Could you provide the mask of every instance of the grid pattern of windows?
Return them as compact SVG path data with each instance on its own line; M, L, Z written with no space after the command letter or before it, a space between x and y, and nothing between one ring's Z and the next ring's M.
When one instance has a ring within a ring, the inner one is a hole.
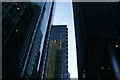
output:
M50 41L49 52L48 52L48 59L47 59L46 72L45 72L45 76L46 78L56 78L58 75L57 74L61 74L59 73L61 71L61 64L60 64L61 63L61 53L60 50L62 49L60 48L61 45L59 40L52 40ZM50 54L51 52L52 54ZM58 73L56 74L56 73Z
M3 9L2 16L2 27L3 25L2 32L2 41L3 48L2 46L3 56L3 78L20 78L21 72L22 74L23 69L26 59L27 55L31 42L35 28L40 12L41 8L36 5L32 3L28 2L29 3L19 2L3 2L2 5L2 11ZM36 37L34 42L35 42L36 45L32 48L35 49L37 49L36 53L38 54L38 51L37 53L40 44L39 44L42 37L42 36L41 32L38 32L36 36L40 35L39 36L38 38ZM33 63L34 58L32 57L29 62L32 62L29 64L33 64L34 62ZM32 51L31 54L31 55L35 56L36 54L35 55ZM30 71L29 73L31 74L32 72ZM31 68L33 68L32 66ZM13 69L15 70L12 70Z
M68 48L67 48L68 46L67 41L68 43L67 39L68 40L67 36L68 32L67 30L68 30L66 25L58 25L54 26L54 24L51 28L50 33L49 46L47 50L48 50L48 53L46 65L44 78L47 79L63 79L61 80L65 79L66 80L68 77L68 51L67 53Z

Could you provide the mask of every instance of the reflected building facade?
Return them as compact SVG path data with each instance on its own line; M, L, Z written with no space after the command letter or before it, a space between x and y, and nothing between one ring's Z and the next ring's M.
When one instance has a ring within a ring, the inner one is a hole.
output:
M3 62L2 69L2 78L4 79L8 78L9 79L15 79L19 78L28 79L36 79L40 78L40 67L42 52L44 44L45 36L48 28L51 24L52 19L51 19L53 15L52 14L54 2L14 2L3 2L2 5L2 64Z
M69 76L68 69L68 37L67 39L68 34L68 30L66 25L54 25L51 27L49 39L48 42L49 42L49 46L50 47L46 48L47 52L45 69L44 74L44 79L50 79L54 80L58 79L67 80Z
M109 80L113 79L118 80L120 79L120 47L117 46L120 46L120 27L117 26L120 26L120 14L120 3L118 2L99 2L101 3L95 2L90 2L92 3L86 2L77 2L79 3L73 2L73 9L74 15L75 29L76 39L77 53L78 71L78 76L79 80Z

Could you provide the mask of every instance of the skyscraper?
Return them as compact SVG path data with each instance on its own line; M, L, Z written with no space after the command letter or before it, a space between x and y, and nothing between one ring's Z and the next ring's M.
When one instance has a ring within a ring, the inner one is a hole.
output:
M77 2L79 3L73 2L74 19L75 27L76 40L77 52L78 70L78 76L79 80L89 79L96 80L111 80L113 77L115 80L120 79L120 46L119 48L120 42L120 27L117 26L120 26L120 14L120 3L118 2L90 2L92 3L86 2Z
M45 79L54 79L52 80L57 79L62 79L62 80L66 79L64 80L68 79L69 75L68 70L68 43L67 45L68 41L68 37L67 39L68 34L68 30L66 25L54 25L51 27L49 39L48 41L49 43L49 47L45 50L47 50L47 56L45 69L44 76Z
M2 45L2 63L3 63L2 67L3 69L2 74L2 78L4 79L9 78L7 79L14 78L29 78L36 79L40 77L39 69L41 61L42 52L45 38L46 32L48 28L51 24L52 18L51 20L53 7L53 2L39 2L34 3L30 2L3 2L2 5Z

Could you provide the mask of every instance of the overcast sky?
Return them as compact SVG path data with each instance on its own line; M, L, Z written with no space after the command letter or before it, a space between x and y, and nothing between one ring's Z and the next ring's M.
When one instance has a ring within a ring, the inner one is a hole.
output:
M56 25L67 25L68 29L68 70L70 74L70 77L73 78L78 78L77 69L77 65L76 50L75 39L74 26L73 15L72 10L73 12L72 7L72 2L56 2L55 11L54 20L53 24Z

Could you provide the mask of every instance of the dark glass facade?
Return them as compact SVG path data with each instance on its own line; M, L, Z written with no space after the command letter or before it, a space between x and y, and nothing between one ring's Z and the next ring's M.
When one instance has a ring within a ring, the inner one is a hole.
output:
M68 79L69 75L68 70L68 37L67 39L68 34L68 30L66 25L55 25L51 26L49 39L48 41L49 47L47 47L47 50L46 54L47 53L46 59L47 57L46 62L44 74L44 79L54 79L52 80L57 79L62 79L62 80L66 79L64 80Z
M74 21L75 25L76 42L77 50L78 71L78 76L79 80L112 80L110 79L119 80L120 78L120 38L120 17L120 3L118 2L90 2L92 3L86 2L77 2L79 3L73 2Z
M2 73L2 78L4 79L9 78L7 79L14 78L29 78L36 79L40 77L39 69L41 61L41 57L43 48L42 47L44 44L45 37L48 25L50 26L51 22L50 16L53 16L49 13L52 11L53 2L39 2L35 3L29 2L3 2L2 5L2 65L3 63L2 68L3 68Z

